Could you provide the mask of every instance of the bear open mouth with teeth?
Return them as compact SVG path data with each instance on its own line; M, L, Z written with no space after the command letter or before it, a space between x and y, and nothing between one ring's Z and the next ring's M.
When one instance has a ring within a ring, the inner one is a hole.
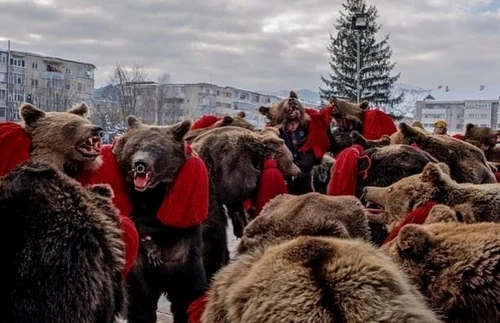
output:
M94 135L81 142L76 145L76 149L80 154L82 157L87 158L94 159L98 157L100 155L102 147L102 135L100 132L99 135Z
M134 186L137 191L145 191L146 189L154 187L152 180L152 171L148 169L148 168L147 164L140 162L136 163L135 164L133 170L132 169Z

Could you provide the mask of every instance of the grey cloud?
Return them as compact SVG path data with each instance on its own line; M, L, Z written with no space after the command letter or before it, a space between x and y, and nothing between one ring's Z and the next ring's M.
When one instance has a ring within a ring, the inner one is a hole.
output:
M12 38L14 48L90 62L97 65L96 82L98 86L105 84L116 63L130 64L139 63L149 70L152 79L165 71L170 73L174 81L198 82L211 80L221 85L233 85L253 90L266 89L273 90L307 88L315 89L322 85L319 76L328 74L328 33L334 33L332 23L338 15L340 4L325 0L291 2L286 0L267 1L227 0L206 1L194 0L178 1L84 0L59 0L52 6L36 6L29 2L0 2L0 38ZM475 16L459 7L465 0L441 0L437 6L435 0L373 0L379 9L379 22L383 25L382 34L391 33L390 43L394 53L393 59L399 63L395 72L402 71L401 81L425 87L433 87L438 83L454 83L464 85L493 82L497 78L500 62L496 53L500 52L500 37L497 32L500 19L500 12ZM279 22L279 27L270 28L268 23ZM33 39L29 34L41 35L41 40Z

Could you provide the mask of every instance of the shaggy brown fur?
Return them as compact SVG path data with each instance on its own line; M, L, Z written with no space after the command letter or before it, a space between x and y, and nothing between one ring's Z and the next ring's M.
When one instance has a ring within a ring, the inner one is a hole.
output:
M362 239L366 241L370 241L370 231L367 220L363 212L363 206L358 199L352 196L333 197L317 193L310 193L300 196L285 194L277 197L267 203L258 217L250 222L244 231L243 237L238 246L238 253L246 253L250 250L276 244L302 236L324 236Z
M492 223L464 224L456 223L437 223L422 226L410 224L402 228L397 238L382 247L400 266L428 300L428 304L449 323L467 323L472 322L493 323L500 322L500 263L500 224Z
M414 127L421 128L419 129L425 130L425 129L422 123L418 121L416 121L412 123L411 126Z
M192 145L207 165L210 176L210 207L209 216L203 227L203 234L204 240L209 247L204 247L204 258L205 268L208 279L222 266L228 262L229 250L228 252L226 231L227 221L223 206L227 207L229 216L233 222L234 233L237 237L241 236L247 221L243 208L244 201L254 199L257 193L258 184L264 160L272 156L277 159L278 167L282 172L294 176L299 175L300 170L293 162L293 157L281 138L279 139L277 129L268 127L259 133L239 127L224 127L211 130L195 140Z
M111 202L112 190L106 185L96 185L90 188L85 188L72 179L48 164L29 162L20 166L4 177L0 178L0 209L9 238L4 240L2 252L4 272L2 276L3 282L1 291L4 304L0 316L2 322L32 323L39 322L65 323L70 322L93 323L97 322L108 323L115 322L116 317L125 313L126 296L122 273L124 262L124 246L117 213Z
M85 169L90 170L97 169L101 164L101 160L98 154L94 155L83 155L79 147L90 139L102 136L102 129L99 127L90 123L84 116L88 113L88 106L85 104L76 105L66 112L45 112L37 108L30 104L25 104L20 107L20 113L25 128L32 140L32 149L31 160L39 162L46 162L64 171L69 175L73 176Z
M441 162L445 163L450 167L451 173L451 177L459 183L472 183L477 184L492 183L496 183L496 179L494 174L487 163L484 153L478 148L464 141L447 136L440 136L424 134L422 131L407 125L402 122L399 127L403 143L409 145L415 143L423 150L429 153Z
M275 125L279 126L288 121L295 118L295 115L289 115L289 109L295 110L298 114L298 118L300 122L301 126L306 127L309 121L309 116L306 114L305 109L301 102L299 100L297 94L293 91L291 91L288 98L281 101L277 103L270 107L261 106L258 111L269 119L269 124L274 126Z
M233 323L344 322L360 323L367 322L435 323L440 322L432 311L427 307L421 294L407 281L406 277L387 256L367 243L342 239L313 237L301 237L266 249L252 250L224 268L217 274L209 292L207 303L202 319L203 323Z
M368 109L369 103L366 101L360 102L359 104L340 100L334 97L329 102L336 107L336 111L331 115L337 119L344 118L350 121L354 124L354 129L358 129L362 125L364 118L364 110Z
M466 125L465 139L469 141L474 141L478 142L486 147L490 148L494 148L497 143L497 139L500 135L500 130L495 130L489 127L485 127L477 126L470 123Z
M480 185L468 184L459 184L450 178L447 167L442 164L429 163L424 169L422 174L407 177L388 187L364 187L364 198L368 201L373 202L383 207L385 211L382 215L385 223L389 224L390 231L402 219L414 209L430 201L446 205L458 212L466 219L471 222L500 222L500 184L484 184Z
M240 112L233 117L229 116L225 116L220 120L216 122L213 126L206 128L191 130L187 133L184 139L189 143L193 142L197 137L203 134L212 129L217 128L230 126L235 127L239 127L251 130L256 130L255 126L254 126L249 122L245 119L245 112Z
M404 136L400 129L398 131L391 135L390 137L391 141L391 144L401 144L405 143L404 140ZM414 130L420 132L424 134L429 135L429 133L423 127L420 127L414 123L411 126Z
M359 132L355 131L352 131L350 135L354 144L357 144L362 146L364 150L377 147L382 147L387 146L391 144L391 140L389 136L385 135L380 138L381 139L375 140L369 140L363 137Z
M319 165L315 165L312 170L312 181L313 187L315 192L318 192L323 194L327 194L327 190L328 184L331 178L331 170L335 163L335 159L329 155L325 154L322 159L322 161Z
M117 161L125 177L132 206L132 218L142 239L150 236L151 240L142 240L134 267L128 277L128 284L131 301L128 307L128 323L156 322L156 312L158 300L162 294L166 294L172 305L171 309L176 322L187 322L187 308L189 304L202 295L206 287L206 277L202 263L202 243L201 224L183 228L165 225L157 219L157 214L165 197L171 190L186 159L184 136L191 127L191 121L187 120L170 126L153 126L144 124L131 115L127 119L129 129L120 138L114 148ZM139 165L144 169L141 173L150 173L146 187L135 187L134 176Z

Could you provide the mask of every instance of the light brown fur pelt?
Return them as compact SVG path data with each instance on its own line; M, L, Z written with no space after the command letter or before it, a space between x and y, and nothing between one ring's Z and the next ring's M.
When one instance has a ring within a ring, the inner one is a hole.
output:
M406 277L388 257L369 244L358 241L333 238L301 237L282 244L270 247L265 252L259 249L242 256L224 268L216 275L208 295L207 303L202 319L202 323L264 323L317 322L333 323L342 322L358 323L365 322L394 323L436 323L441 322L426 305L422 295L408 282Z

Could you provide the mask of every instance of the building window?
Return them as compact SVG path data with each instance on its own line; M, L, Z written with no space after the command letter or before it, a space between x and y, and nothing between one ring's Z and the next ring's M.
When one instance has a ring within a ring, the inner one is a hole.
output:
M73 74L72 73L71 69L67 68L66 70L66 74L69 75Z
M65 86L66 90L70 90L71 86L70 88L70 84L66 84L66 88Z
M6 118L6 108L0 108L0 118Z
M32 63L32 67L34 70L38 70L38 63Z
M77 88L78 92L81 92L82 90L82 83L78 83Z
M7 65L7 61L8 55L5 53L0 53L0 65Z
M7 74L2 72L0 72L0 82L6 82L7 80Z
M0 90L0 100L5 100L6 98L6 90Z
M25 61L21 59L17 59L11 58L10 61L10 65L12 66L25 67Z
M47 64L46 67L46 71L51 72L55 72L60 73L61 71L57 65Z
M34 87L38 87L39 83L39 81L35 79L32 79L31 81L31 85Z

